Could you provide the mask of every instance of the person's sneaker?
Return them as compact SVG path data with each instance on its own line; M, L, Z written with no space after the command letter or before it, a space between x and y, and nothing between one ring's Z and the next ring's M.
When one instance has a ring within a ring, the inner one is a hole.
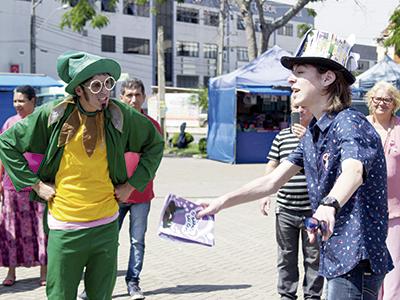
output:
M83 291L78 297L83 300L87 300L88 298L85 290L83 290Z
M131 298L129 299L133 300L136 300L145 299L145 297L138 284L136 283L128 283L127 290L128 288L128 292Z

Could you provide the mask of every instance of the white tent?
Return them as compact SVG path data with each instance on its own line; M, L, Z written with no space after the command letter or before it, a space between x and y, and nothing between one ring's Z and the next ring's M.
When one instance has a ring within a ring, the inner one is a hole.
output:
M375 83L382 80L385 81L390 82L396 86L400 89L400 65L398 64L392 59L389 56L385 55L384 59L379 62L375 65L360 75L356 77L356 81L353 86L360 89L367 90L371 88Z

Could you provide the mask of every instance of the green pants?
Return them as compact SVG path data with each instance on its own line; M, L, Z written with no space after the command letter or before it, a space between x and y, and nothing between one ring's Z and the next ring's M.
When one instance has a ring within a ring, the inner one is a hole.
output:
M117 220L109 224L103 225L93 228L78 230L50 230L48 240L48 267L46 291L48 299L53 300L76 300L79 283L82 277L83 270L86 266L85 276L84 279L86 291L89 299L100 300L109 300L111 299L116 279L117 265L118 237L118 223Z

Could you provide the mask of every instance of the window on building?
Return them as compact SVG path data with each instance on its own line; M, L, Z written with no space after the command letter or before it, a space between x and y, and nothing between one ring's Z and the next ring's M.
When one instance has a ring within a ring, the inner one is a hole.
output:
M199 24L199 10L190 8L182 7L177 7L177 21L182 22L197 24Z
M243 19L238 13L237 18L237 29L240 30L245 30L245 24Z
M368 70L370 66L370 65L369 61L365 60L359 60L358 62L358 66L357 70L362 72Z
M240 61L249 61L248 54L248 49L244 47L238 47L237 50L237 60Z
M116 40L115 36L111 35L101 35L101 51L104 52L116 52Z
M123 5L124 8L123 11L124 14L138 16L145 17L149 17L150 15L150 5L149 1L142 5L137 4L135 0L124 0Z
M279 28L278 31L278 35L291 36L293 36L293 24L287 24L284 26Z
M181 41L177 41L177 56L195 57L199 57L199 43L195 42L189 42Z
M113 8L110 3L112 1L108 0L101 0L101 10L107 12L114 12L116 11L115 9L115 5Z
M228 62L229 51L228 50L225 46L223 49L223 62Z
M209 76L204 76L203 79L203 86L208 88L209 81L211 77Z
M205 25L214 26L218 27L219 23L219 15L217 12L209 11L205 10L204 13L204 23Z
M203 50L204 54L204 58L216 59L217 58L218 46L215 44L204 44Z
M123 37L123 53L149 55L150 52L149 41L148 39L133 38L127 37Z
M198 76L190 75L177 75L177 85L178 87L189 88L198 88L199 86L199 78Z
M286 24L285 26L286 32L286 36L293 36L293 24Z

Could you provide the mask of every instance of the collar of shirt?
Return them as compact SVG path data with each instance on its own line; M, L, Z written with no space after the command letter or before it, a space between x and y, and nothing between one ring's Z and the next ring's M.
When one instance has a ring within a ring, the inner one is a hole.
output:
M332 123L334 119L337 114L336 113L332 114L324 113L321 118L317 120L315 117L312 120L309 125L309 129L311 133L313 138L313 142L315 143L317 142L319 138L320 132L324 133L330 126Z

